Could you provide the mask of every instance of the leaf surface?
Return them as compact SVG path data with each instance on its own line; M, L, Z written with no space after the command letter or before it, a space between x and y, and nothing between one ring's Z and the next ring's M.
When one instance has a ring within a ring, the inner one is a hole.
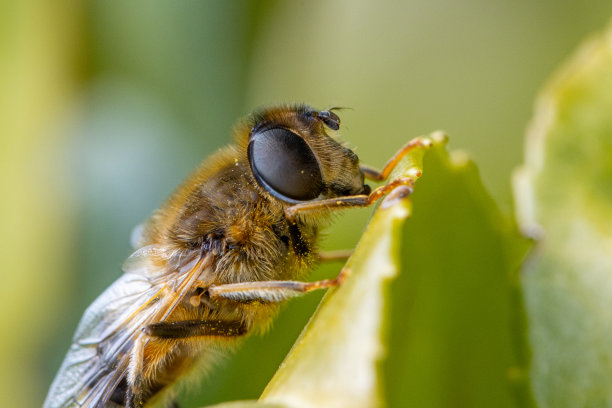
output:
M532 380L535 397L540 407L597 407L612 406L612 116L612 31L608 30L586 42L552 79L542 93L536 106L535 115L527 136L526 162L515 178L515 189L517 213L522 230L537 240L537 248L524 268L522 279L529 321L529 338L533 349Z

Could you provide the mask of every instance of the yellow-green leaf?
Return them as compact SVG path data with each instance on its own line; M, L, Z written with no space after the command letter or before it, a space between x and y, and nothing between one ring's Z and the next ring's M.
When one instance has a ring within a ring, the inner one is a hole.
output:
M260 401L281 403L289 407L374 407L381 404L381 390L379 384L378 364L384 358L386 349L383 339L384 312L387 306L386 284L397 276L402 225L411 212L410 199L402 199L390 205L385 200L374 214L353 255L345 267L350 270L350 275L341 287L331 291L325 296L316 313L262 395ZM417 178L422 172L422 159L426 146L433 144L442 149L445 139L442 135L432 138L423 138L425 146L416 148L407 155L397 167L391 178L407 175Z
M612 31L608 30L586 42L552 79L539 98L533 121L527 136L525 164L515 179L518 217L522 229L537 240L537 248L523 271L522 279L529 321L529 337L533 352L531 373L535 397L540 407L612 407Z
M524 345L524 332L517 271L528 245L518 234L483 187L476 165L462 152L447 153L441 149L433 149L425 156L424 173L413 196L414 216L407 222L402 241L401 273L391 286L389 294L390 310L388 316L388 356L384 363L384 381L388 406L440 408L452 407L491 408L530 407L532 402L526 378L527 351Z

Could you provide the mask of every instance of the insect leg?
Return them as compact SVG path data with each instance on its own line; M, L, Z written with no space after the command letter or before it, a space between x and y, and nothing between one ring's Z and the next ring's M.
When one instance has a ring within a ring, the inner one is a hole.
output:
M405 155L416 147L429 146L431 145L431 141L419 137L410 141L400 148L388 161L381 171L366 165L360 165L361 170L366 178L375 181L381 181L386 180L390 173Z
M160 322L148 325L143 330L146 335L153 337L167 339L177 339L193 337L206 336L234 337L246 334L248 328L240 321L204 320L186 320L184 321Z
M139 408L143 406L145 402L143 392L143 379L142 377L144 361L144 352L145 342L143 336L139 336L134 345L133 351L130 360L130 364L128 374L128 384L126 398L126 408Z
M255 301L266 302L281 302L290 298L300 296L310 291L332 287L340 285L351 271L344 267L335 279L322 280L313 282L289 281L267 281L247 282L219 285L220 286L213 285L209 287L208 292L211 299L218 298L223 298L243 302Z
M352 250L334 250L336 251L331 251L319 252L318 256L318 260L321 262L345 261L351 256L354 251Z
M348 207L365 207L371 205L388 193L400 186L406 186L410 192L414 184L414 179L410 177L402 177L375 189L368 195L359 195L339 197L330 199L300 203L286 208L285 213L288 219L294 219L296 214L324 209L340 209Z

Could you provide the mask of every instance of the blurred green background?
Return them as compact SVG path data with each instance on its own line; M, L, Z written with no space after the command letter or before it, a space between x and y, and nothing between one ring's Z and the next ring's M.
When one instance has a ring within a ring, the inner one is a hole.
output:
M485 184L504 212L511 212L509 174L521 161L524 132L537 91L556 66L577 46L584 36L603 27L612 13L610 1L573 2L569 1L510 2L475 0L462 2L418 0L407 2L344 0L324 1L106 1L102 2L6 0L0 3L0 146L1 216L0 268L3 278L0 293L3 327L0 343L0 406L39 407L68 346L77 323L86 306L120 274L120 265L129 253L130 230L145 219L203 157L231 141L231 128L235 121L256 107L283 102L306 102L317 107L344 106L342 132L364 162L380 166L402 143L417 135L441 128L451 134L451 148L466 149L478 164ZM238 398L257 398L316 305L318 294L290 303L269 335L252 340L192 397L187 407ZM369 211L357 211L342 217L323 243L327 249L351 247L357 241ZM337 265L316 272L315 276L334 275ZM263 348L278 350L273 356L257 352ZM236 370L245 379L236 383Z

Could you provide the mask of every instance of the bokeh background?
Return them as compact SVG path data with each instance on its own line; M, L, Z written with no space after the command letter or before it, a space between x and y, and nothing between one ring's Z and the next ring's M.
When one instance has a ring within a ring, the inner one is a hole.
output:
M603 28L612 14L610 1L499 1L471 0L462 2L417 0L404 2L352 0L314 1L106 1L102 2L6 0L0 3L0 228L0 309L3 313L0 343L0 406L40 407L84 308L120 274L121 263L130 253L129 239L132 228L142 222L204 157L231 141L231 128L235 121L257 107L284 102L306 102L318 107L344 106L342 134L365 162L380 166L402 143L418 135L442 128L451 135L451 148L466 150L478 164L485 184L504 212L511 213L510 173L521 162L523 137L537 91L556 66L590 33ZM257 397L315 307L319 294L289 304L268 336L252 339L185 402L188 407L232 399ZM342 217L323 242L326 249L354 246L369 212L360 210ZM338 265L320 269L314 276L334 275Z

